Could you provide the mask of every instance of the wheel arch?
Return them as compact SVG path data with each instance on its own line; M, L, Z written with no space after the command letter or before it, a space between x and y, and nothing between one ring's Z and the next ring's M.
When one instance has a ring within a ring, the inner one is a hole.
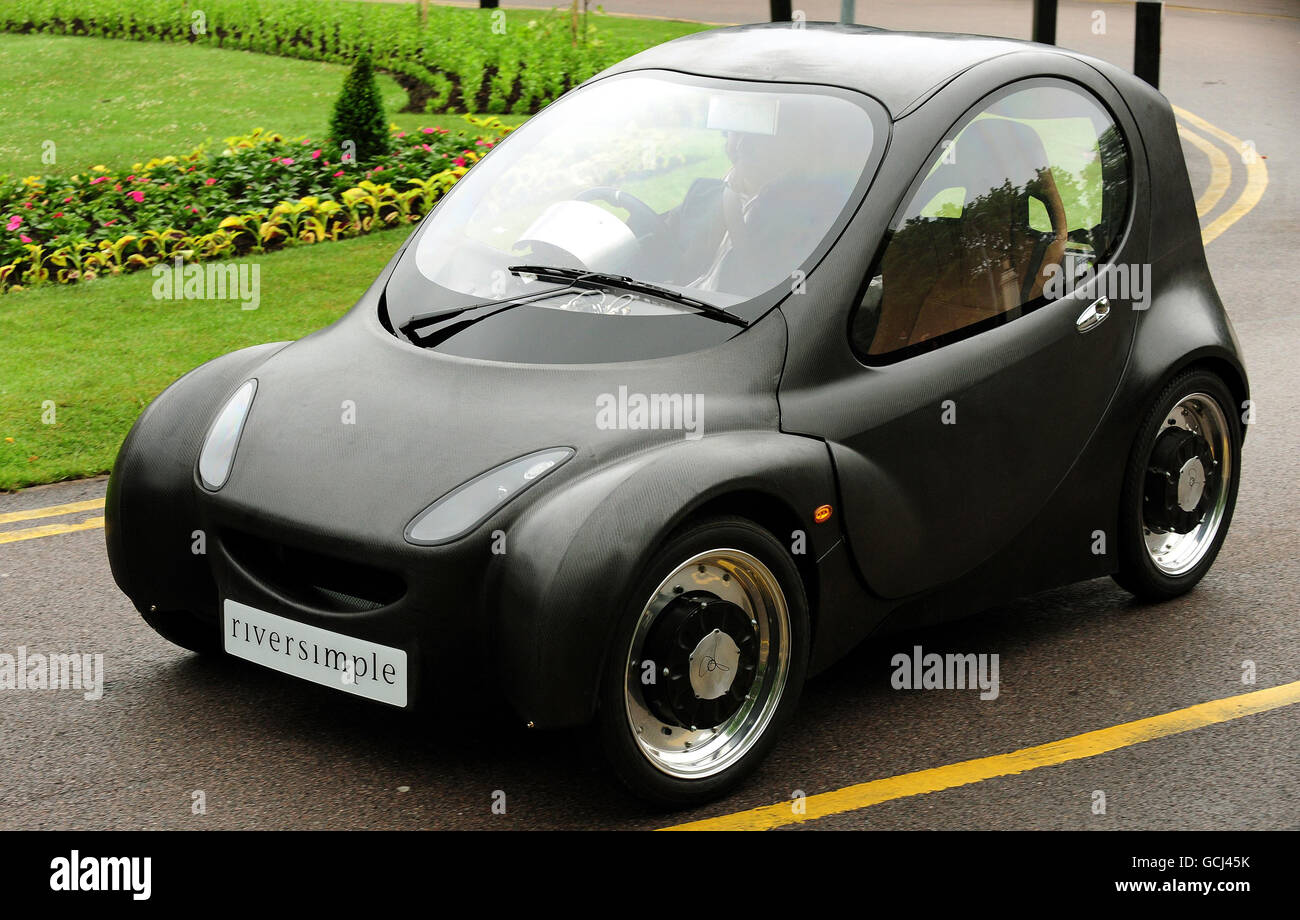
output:
M746 431L654 448L596 469L543 496L508 526L508 552L495 560L489 573L488 634L505 696L520 717L535 726L560 727L585 724L594 714L610 640L627 603L627 591L644 576L647 559L682 527L711 515L738 515L768 529L782 542L781 532L802 529L807 533L806 559L795 559L811 609L821 592L815 584L815 560L835 544L839 530L818 529L811 517L817 505L834 501L834 479L824 442L777 432Z
M701 502L695 507L683 512L673 530L680 530L702 521L722 516L735 516L747 519L771 533L780 542L792 543L796 531L807 530L798 513L787 497L780 496L770 491L752 487L730 489ZM802 584L808 604L811 636L815 646L821 591L815 557L806 552L791 555Z

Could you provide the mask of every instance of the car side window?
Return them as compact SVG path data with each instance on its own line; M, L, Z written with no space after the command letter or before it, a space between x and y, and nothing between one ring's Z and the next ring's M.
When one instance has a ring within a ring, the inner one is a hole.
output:
M1082 88L1061 82L1035 81L1034 85L1002 92L964 121L934 155L916 189L893 224L852 324L853 347L865 360L906 357L1012 319L1046 301L1066 295L1110 253L1123 228L1128 206L1130 173L1126 143L1107 111Z

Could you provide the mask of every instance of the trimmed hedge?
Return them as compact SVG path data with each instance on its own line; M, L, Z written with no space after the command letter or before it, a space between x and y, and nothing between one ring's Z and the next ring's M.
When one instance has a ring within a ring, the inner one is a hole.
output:
M493 15L496 11L431 6L426 23L420 23L419 4L356 3L345 0L118 0L6 0L0 4L0 32L95 36L130 40L187 42L318 61L349 63L368 53L376 69L391 74L408 93L407 111L532 114L576 84L642 48L634 44L597 40L594 27L581 25L576 40L566 12L543 13L523 27Z

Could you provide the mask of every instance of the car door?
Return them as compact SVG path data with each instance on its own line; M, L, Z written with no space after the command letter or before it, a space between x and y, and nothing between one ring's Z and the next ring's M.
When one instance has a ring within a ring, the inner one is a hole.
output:
M861 368L853 383L852 421L829 440L840 481L848 541L870 586L885 597L906 596L950 581L977 566L1011 541L1039 512L1072 467L1100 421L1124 368L1143 296L1145 240L1134 242L1124 236L1132 197L1130 151L1109 110L1084 86L1065 80L1038 78L1011 84L985 98L958 120L918 173L875 260L866 293L850 320L850 338ZM1061 547L1087 552L1090 533L1061 533Z

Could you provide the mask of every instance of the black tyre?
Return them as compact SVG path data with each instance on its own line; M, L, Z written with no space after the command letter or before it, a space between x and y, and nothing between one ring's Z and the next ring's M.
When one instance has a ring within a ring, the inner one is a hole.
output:
M215 654L221 651L219 631L214 623L204 621L187 611L152 611L140 609L141 616L152 629L170 642L188 650L201 654Z
M604 748L617 774L634 793L658 804L682 808L716 798L735 786L761 762L796 707L806 673L810 639L808 601L797 569L786 548L768 532L745 519L729 517L701 522L678 531L650 561L628 600L602 680L598 719Z
M1123 587L1144 600L1165 600L1182 594L1194 587L1213 564L1231 523L1240 477L1241 429L1234 398L1220 377L1205 370L1193 370L1180 374L1165 387L1142 424L1127 466L1123 490L1118 547L1120 568L1114 579Z

